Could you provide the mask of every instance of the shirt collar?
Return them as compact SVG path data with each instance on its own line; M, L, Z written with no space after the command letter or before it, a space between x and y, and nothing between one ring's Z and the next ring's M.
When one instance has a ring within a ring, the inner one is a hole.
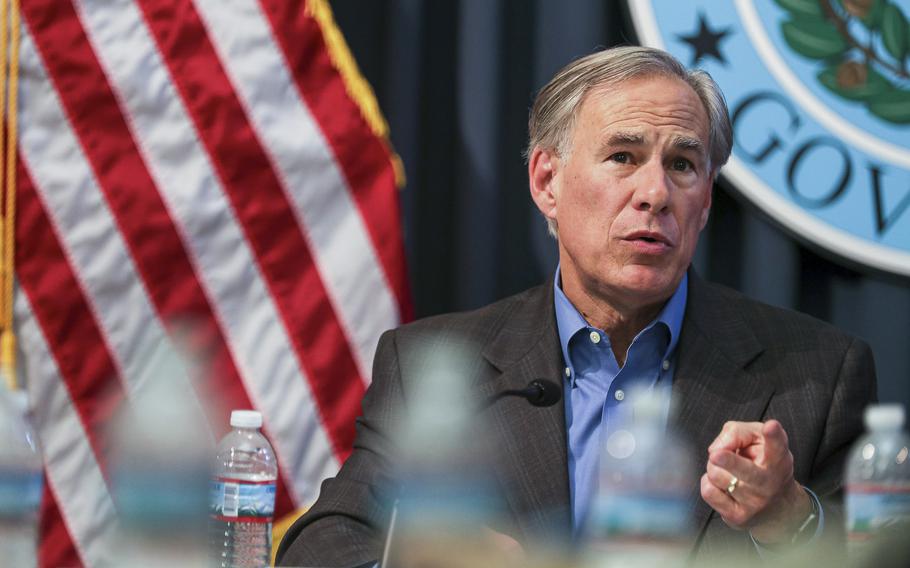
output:
M561 288L561 272L558 265L554 278L554 297L557 326L563 356L566 364L571 366L571 361L569 355L569 341L579 331L590 327L588 323L563 292ZM670 339L663 359L668 359L673 353L678 342L687 301L688 283L688 275L685 273L674 293L664 306L657 316L644 330L648 329L659 323L663 323L669 331Z

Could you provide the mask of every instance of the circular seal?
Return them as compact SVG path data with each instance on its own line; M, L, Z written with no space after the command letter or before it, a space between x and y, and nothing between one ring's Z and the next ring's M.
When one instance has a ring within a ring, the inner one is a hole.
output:
M627 0L641 43L666 50L688 65L703 68L713 76L726 95L734 128L734 151L722 174L739 192L790 231L848 261L910 277L910 23L910 0L739 0L729 1Z

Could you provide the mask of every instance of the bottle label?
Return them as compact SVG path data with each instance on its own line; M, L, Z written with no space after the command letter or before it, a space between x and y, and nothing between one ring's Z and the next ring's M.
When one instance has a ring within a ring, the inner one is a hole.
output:
M274 514L276 484L274 480L260 481L239 480L226 478L217 478L212 481L210 497L210 511L212 516L218 520L234 522L255 522L266 523L271 522Z
M604 494L596 496L586 530L591 539L623 540L628 539L645 541L649 540L670 541L686 537L690 522L690 507L685 495L665 494L624 493L626 494Z
M209 480L209 470L201 463L184 462L179 464L159 462L155 464L121 464L114 467L112 472L113 488L112 495L121 523L136 530L169 531L196 525L206 520L207 504L206 490Z
M36 513L40 505L43 488L43 475L41 471L13 470L0 470L0 517L17 517L25 514Z
M847 487L846 505L848 538L852 541L861 541L868 540L893 523L910 521L910 485L892 485L852 484Z

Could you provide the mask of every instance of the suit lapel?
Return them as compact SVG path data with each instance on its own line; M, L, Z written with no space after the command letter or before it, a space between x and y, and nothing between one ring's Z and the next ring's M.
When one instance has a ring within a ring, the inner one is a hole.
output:
M763 347L731 303L721 297L723 293L702 281L690 270L686 313L677 350L679 356L672 386L673 412L669 426L689 442L694 453L696 471L700 477L707 463L707 449L727 420L760 421L773 393L773 385L749 373L748 366L763 352ZM506 499L525 538L542 534L568 535L571 529L571 519L564 403L538 409L519 399L505 398L490 407L490 419L500 436L501 458L498 469ZM486 397L508 389L524 388L532 379L547 378L562 386L564 366L556 328L551 284L547 284L532 291L510 314L495 337L483 350L483 356L502 373L479 386ZM703 532L713 512L701 498L697 484L693 489L695 526Z
M678 347L679 358L673 380L672 395L674 411L670 424L672 429L688 440L694 453L696 472L699 477L705 470L708 455L707 448L720 432L726 421L760 421L773 392L773 385L749 374L747 366L760 355L763 348L740 314L719 296L724 292L710 290L711 285L702 281L690 270L689 279L689 294L684 322ZM691 496L695 504L694 520L699 532L703 532L713 511L701 498L697 483Z
M501 399L490 408L490 418L500 437L500 456L498 470L507 502L514 513L520 530L526 539L538 535L568 534L571 527L564 404L561 402L546 408L533 407L524 400L512 397ZM555 325L552 285L545 285L534 290L509 316L496 336L483 350L484 357L502 373L495 378L480 385L485 395L489 396L504 390L524 388L532 379L545 378L563 386L562 357Z

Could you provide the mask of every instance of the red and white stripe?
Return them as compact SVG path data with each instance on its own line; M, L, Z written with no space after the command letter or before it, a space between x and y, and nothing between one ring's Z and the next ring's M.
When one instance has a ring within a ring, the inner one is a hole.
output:
M394 178L388 147L371 132L328 55L322 31L300 0L24 0L20 74L20 177L16 267L19 284L16 309L23 368L46 457L47 487L43 509L41 561L43 565L100 563L114 520L108 477L111 417L152 379L156 361L172 360L172 335L191 324L188 354L210 361L202 381L193 383L200 407L207 409L214 435L224 433L230 408L259 408L280 463L277 515L314 501L321 480L334 473L351 448L354 424L379 334L410 314ZM196 370L178 366L177 374L191 378Z

